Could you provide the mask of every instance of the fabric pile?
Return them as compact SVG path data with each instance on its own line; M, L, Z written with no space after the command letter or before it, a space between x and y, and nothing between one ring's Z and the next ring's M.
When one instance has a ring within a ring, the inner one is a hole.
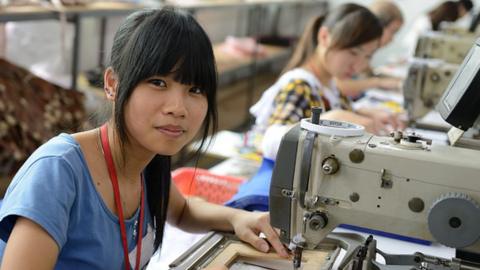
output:
M62 88L37 77L28 71L0 58L0 176L12 176L30 154L39 146L59 132L74 132L80 130L86 118L84 106L84 95L79 92Z

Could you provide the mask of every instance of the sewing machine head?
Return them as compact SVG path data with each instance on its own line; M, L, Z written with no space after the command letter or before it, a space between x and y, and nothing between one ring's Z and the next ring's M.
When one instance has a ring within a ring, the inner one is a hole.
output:
M447 63L438 59L425 59L415 58L409 68L407 77L403 85L404 102L404 106L407 112L409 121L414 121L424 116L429 112L435 108L433 107L437 104L459 66L456 64Z
M478 227L480 220L480 188L478 181L480 174L480 152L475 150L436 145L414 134L395 133L393 137L378 137L367 133L346 137L329 133L323 133L322 126L338 126L340 122L322 121L317 125L313 126L310 121L303 120L302 124L293 129L285 136L277 156L276 166L272 178L270 194L270 204L272 225L281 229L281 236L284 242L289 243L297 233L305 236L307 248L314 248L336 227L341 224L349 224L415 238L439 242L445 245L458 248L466 248L480 253L480 231Z
M480 29L477 28L476 25L471 25L471 26L467 28L468 27L461 26L453 22L442 22L440 25L440 31L443 33L451 35L468 36L473 38L474 39L479 34L478 32ZM473 29L473 31L470 30Z
M440 59L450 63L460 64L471 47L475 40L475 36L465 35L454 35L437 32L428 32L421 35L418 40L414 56L418 58L431 58Z
M396 131L391 137L379 137L364 132L363 127L343 122L321 120L314 114L311 119L304 119L284 136L278 153L270 189L270 209L272 225L280 229L282 242L297 244L301 242L303 248L315 248L339 224L348 224L414 238L437 242L452 247L480 253L480 187L479 183L480 175L480 151L436 144L416 134L404 134ZM438 106L443 118L454 126L464 129L471 127L480 113L480 95L477 90L480 83L480 46L477 42L453 77Z

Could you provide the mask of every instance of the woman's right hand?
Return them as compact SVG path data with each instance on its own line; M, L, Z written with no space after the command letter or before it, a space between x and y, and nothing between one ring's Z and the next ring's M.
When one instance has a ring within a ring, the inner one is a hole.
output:
M287 258L289 257L289 253L280 240L278 232L271 226L269 212L251 212L242 210L238 211L232 217L231 223L238 238L245 242L250 244L259 251L266 253L270 251L270 244L280 257ZM262 232L265 236L265 238L259 236Z
M365 126L366 130L377 135L386 135L396 130L401 130L405 129L406 125L405 121L401 119L401 115L391 112L387 110L376 108L364 108L357 111L361 115L370 119L370 121L366 121Z
M379 119L377 118L368 118L365 125L364 126L366 131L373 134L382 136L388 134L393 131L391 127Z
M372 118L364 116L363 119L359 119L361 120L356 123L362 125L368 133L371 133L377 135L384 135L388 133L388 130L387 125L377 119Z

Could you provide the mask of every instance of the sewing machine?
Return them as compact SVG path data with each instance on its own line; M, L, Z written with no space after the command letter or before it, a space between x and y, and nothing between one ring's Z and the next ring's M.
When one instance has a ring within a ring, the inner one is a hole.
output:
M419 37L414 56L418 58L434 58L443 60L450 63L460 64L470 48L475 41L475 36L471 35L454 35L431 31L423 34Z
M480 254L480 151L435 144L417 134L405 134L395 131L391 137L379 137L365 132L363 127L345 122L319 120L319 110L315 108L311 119L304 119L283 137L278 153L270 189L270 212L272 225L280 230L280 239L294 251L294 270L301 266L303 250L313 249L330 237L332 231L341 224L348 224L408 237L436 242L474 254ZM471 127L480 114L480 41L477 41L454 76L436 108L442 117L461 133ZM480 269L480 264L456 258L449 260L421 254L405 255L389 255L377 250L374 238L370 238L350 252L349 261L341 264L350 269ZM377 252L385 258L386 264L375 262Z
M479 35L478 31L480 30L476 26L472 20L471 26L467 27L457 25L459 24L451 23L445 23L443 22L440 26L440 31L446 34L455 35L469 36L475 39L475 37ZM473 31L470 30L473 29Z
M420 59L416 58L411 64L409 68L407 77L403 84L404 106L407 112L409 121L414 121L424 116L433 109L446 89L453 76L458 68L459 65L447 63L438 59Z

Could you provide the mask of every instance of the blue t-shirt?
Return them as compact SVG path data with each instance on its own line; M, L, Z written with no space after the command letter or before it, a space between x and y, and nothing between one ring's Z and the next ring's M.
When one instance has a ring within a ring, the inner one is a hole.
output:
M34 152L17 173L9 187L3 201L0 211L0 237L3 241L3 247L8 239L14 225L17 216L25 217L35 222L48 232L58 245L60 250L55 269L125 269L122 243L118 219L108 208L95 187L79 144L70 135L61 134L49 141ZM143 232L141 267L145 266L153 253L154 234L147 202L145 197L145 216ZM131 265L135 265L136 249L136 236L139 210L138 208L134 216L125 221L129 248ZM3 248L0 253L3 258Z

